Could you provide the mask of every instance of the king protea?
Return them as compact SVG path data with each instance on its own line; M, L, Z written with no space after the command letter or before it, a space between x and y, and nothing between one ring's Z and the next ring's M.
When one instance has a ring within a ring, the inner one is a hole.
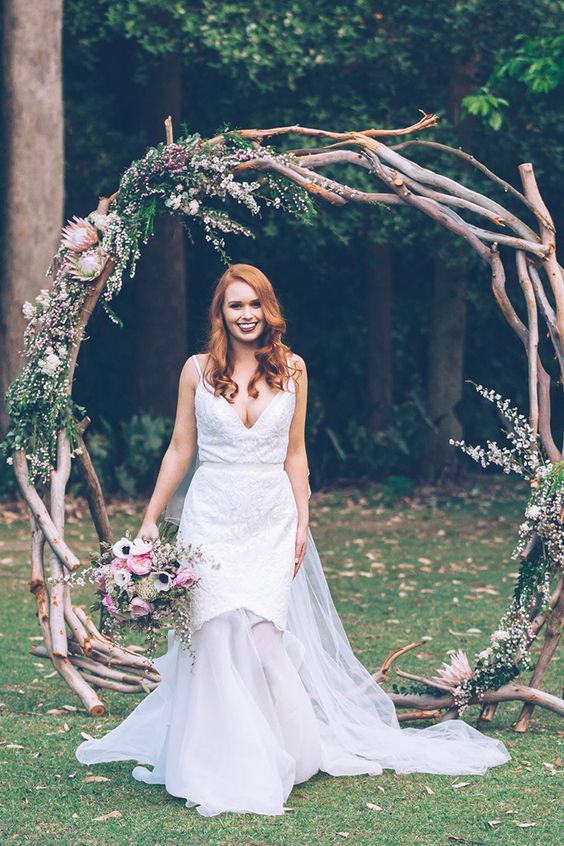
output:
M453 653L451 657L450 663L443 662L442 667L437 670L437 675L430 680L441 686L451 688L455 688L472 677L472 671L466 653L461 650Z
M74 255L67 260L67 268L73 278L83 282L87 282L94 281L100 274L104 266L106 258L101 248L100 247Z
M73 221L69 221L62 231L63 237L62 243L64 247L74 252L82 252L95 245L98 241L98 234L95 228L87 220L74 216Z

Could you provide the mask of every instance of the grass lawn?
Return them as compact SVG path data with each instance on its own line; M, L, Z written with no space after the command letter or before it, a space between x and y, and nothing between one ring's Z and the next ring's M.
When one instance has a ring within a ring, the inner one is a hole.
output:
M486 732L505 741L513 760L483 776L451 777L416 774L332 778L322 773L294 789L286 804L292 810L277 818L239 813L204 818L158 786L143 785L130 777L134 761L84 767L73 756L83 731L98 737L121 721L140 700L138 696L103 693L108 715L92 719L48 664L28 654L40 634L33 597L28 591L28 522L19 518L0 526L0 644L3 668L0 692L0 843L33 846L189 846L250 846L314 844L393 844L399 846L557 845L562 832L562 722L551 713L537 709L527 735L518 735L511 729L520 707L516 704L503 704ZM428 635L433 639L397 662L402 669L425 674L437 668L450 648L463 648L471 655L485 647L507 604L517 566L511 555L526 492L524 486L487 478L471 483L464 491L385 506L377 499L338 492L314 496L311 509L312 528L338 610L357 656L373 671L391 649ZM70 546L86 560L97 544L89 519L73 512L66 533ZM142 507L114 510L111 520L115 535L138 528ZM545 689L561 694L561 660L554 660ZM470 707L464 717L472 723L478 717L478 707ZM107 781L86 782L88 774L106 777ZM100 821L94 820L115 810L122 815ZM89 593L78 593L76 601L89 602Z

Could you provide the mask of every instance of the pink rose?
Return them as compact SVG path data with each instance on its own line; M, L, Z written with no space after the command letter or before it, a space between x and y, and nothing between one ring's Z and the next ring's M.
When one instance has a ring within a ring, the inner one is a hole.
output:
M142 555L131 555L127 558L125 563L126 567L132 574L141 576L146 575L151 572L152 566L152 556L148 554ZM123 567L123 561L121 563Z
M131 613L136 617L140 617L148 615L154 611L154 607L153 603L148 602L144 600L139 597L135 597L129 604L128 608Z
M110 594L106 594L102 600L102 604L108 609L111 614L115 614L118 610L118 609L114 603L113 599Z
M196 581L196 577L192 571L186 566L182 566L178 568L178 569L175 577L173 581L173 586L178 587L186 587L192 585Z

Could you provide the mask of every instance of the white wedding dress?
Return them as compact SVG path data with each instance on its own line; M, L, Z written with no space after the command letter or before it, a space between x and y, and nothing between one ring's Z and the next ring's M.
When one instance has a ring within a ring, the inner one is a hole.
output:
M277 393L252 427L246 427L234 407L223 396L216 396L201 374L195 397L199 463L184 499L179 531L185 541L202 547L207 557L196 570L200 579L194 591L194 663L173 630L168 631L168 651L154 661L163 681L118 726L99 739L82 742L75 752L83 764L134 759L138 764L131 774L142 782L165 785L166 790L206 817L228 811L280 815L294 785L306 781L320 770L335 776L381 773L384 767L403 773L482 774L489 768L511 760L505 746L458 719L421 728L400 728L392 701L355 657L332 600L311 533L302 567L293 579L297 510L289 478L283 467L295 402L294 381L290 379L286 390Z

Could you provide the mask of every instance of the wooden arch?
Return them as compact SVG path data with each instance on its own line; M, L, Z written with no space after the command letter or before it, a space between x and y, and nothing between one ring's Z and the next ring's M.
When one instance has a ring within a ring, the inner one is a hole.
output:
M378 129L338 132L294 126L231 132L253 144L256 156L233 167L233 173L274 172L296 184L315 197L337 207L353 203L411 206L463 239L490 268L492 289L501 312L524 346L528 362L530 423L551 462L562 462L562 454L553 437L551 427L551 377L543 365L539 348L540 325L546 330L559 371L559 382L564 383L564 273L556 258L555 227L539 191L531 163L518 166L522 190L516 189L466 152L431 141L404 139L436 125L438 117L425 113L415 125L395 130ZM47 585L48 576L57 578L80 567L80 561L64 540L65 491L71 468L71 452L67 430L58 432L56 467L50 471L49 496L44 500L30 479L28 460L22 448L14 451L14 467L20 490L28 506L31 526L31 567L30 590L35 594L44 643L31 651L33 655L47 658L94 717L105 713L97 690L108 689L124 692L149 692L159 684L159 674L150 661L130 649L122 648L101 633L83 607L73 605L68 584ZM531 610L530 623L533 637L545 630L544 644L529 686L507 684L482 696L482 720L491 720L498 702L518 699L525 703L515 729L525 731L535 704L564 715L564 701L540 690L561 634L564 611L564 580L554 564L555 583L548 612ZM510 197L530 222L524 220L498 200L412 161L406 154L411 148L451 155L485 175L501 194ZM397 708L411 709L401 719L438 717L451 718L459 715L452 694L432 682L397 670L398 674L438 689L437 694L391 694ZM103 493L82 437L90 418L76 421L81 451L75 458L87 495L91 514L100 542L112 539ZM68 373L67 392L71 396L76 360L87 323L114 269L114 258L109 256L99 276L91 284L79 315L75 345ZM367 171L381 190L364 192L322 175L323 168L340 164L354 165ZM262 152L264 140L291 135L315 139L319 146L291 150L295 162L283 163ZM500 246L514 259L527 317L522 321L506 289L506 274ZM422 641L391 653L374 676L379 682L386 677L393 661L403 653L420 645ZM97 212L106 213L115 196L100 199ZM226 137L219 134L207 143L221 149ZM172 145L172 123L167 118L167 143ZM523 551L523 567L533 547Z

